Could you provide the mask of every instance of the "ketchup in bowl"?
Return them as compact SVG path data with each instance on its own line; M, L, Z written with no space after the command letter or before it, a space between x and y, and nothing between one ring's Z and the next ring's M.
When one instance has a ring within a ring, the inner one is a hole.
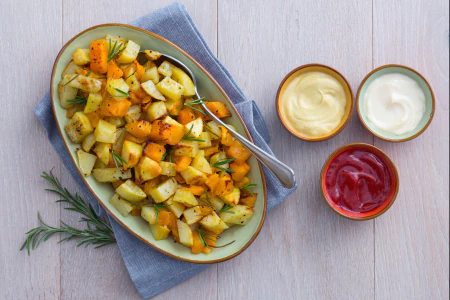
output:
M341 148L332 154L324 166L322 173L322 190L325 198L330 206L338 213L349 218L362 220L372 218L378 216L390 207L395 199L398 189L398 176L395 167L390 159L379 149L373 146L366 144L351 144Z

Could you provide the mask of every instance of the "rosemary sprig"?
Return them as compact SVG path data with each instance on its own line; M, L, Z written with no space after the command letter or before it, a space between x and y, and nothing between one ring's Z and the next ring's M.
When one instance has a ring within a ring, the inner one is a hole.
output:
M201 105L203 103L203 99L205 99L205 97L203 97L198 99L189 101L184 103L184 105L204 115L206 115L207 114L203 111L193 106L194 105Z
M220 136L214 133L214 131L213 133L211 128L204 120L204 126L207 131L218 138L220 138Z
M136 72L135 70L134 72L125 78L126 81L129 77L130 77L134 75Z
M92 70L89 70L87 74L86 73L85 77L89 77L89 76L92 72Z
M152 206L152 208L153 206L156 212L156 220L158 220L159 212L160 214L160 209L165 208L172 205L173 204L161 205L163 204L158 204L154 203Z
M117 170L119 170L119 165L123 165L128 163L125 159L116 153L112 150L111 151L112 157L115 164Z
M53 227L44 222L38 211L38 219L42 225L27 231L27 237L20 250L27 249L28 255L30 255L30 251L37 249L40 244L44 242L57 233L63 233L69 235L59 241L62 242L74 239L78 239L77 246L83 245L86 247L90 245L96 245L96 249L116 242L111 226L106 220L97 216L92 207L88 204L76 193L73 196L67 189L62 187L58 179L50 171L49 174L45 172L40 176L52 184L53 189L46 189L46 190L59 195L61 199L55 202L61 202L68 203L70 206L64 209L77 212L83 215L79 222L86 222L87 228L81 229L71 226L62 221L60 227Z
M244 190L251 194L253 196L254 196L253 192L249 190L251 189L250 188L256 187L258 185L256 184L247 184L240 188L242 190Z
M211 164L212 167L216 168L229 173L233 173L235 171L230 169L222 167L220 166L227 164L236 160L236 158L230 158L232 159L228 159L216 162L216 163Z
M172 162L172 157L171 152L173 149L173 147L169 147L163 155L162 158L162 160L165 160L166 157L169 156L169 161Z
M232 211L228 211L232 208L234 207L228 204L224 205L219 211L220 212L234 214L236 213Z
M218 246L209 245L207 242L207 240L209 240L213 242L216 242L217 239L220 239L220 237L221 236L208 233L200 229L197 229L200 239L201 242L204 247L221 248L230 245L235 242L235 240L224 245Z
M87 102L87 98L86 97L82 97L76 96L75 99L68 100L67 102L72 104L73 105L80 104L75 108L74 113L76 113L84 104L85 106Z
M124 51L125 47L121 50L119 49L122 47L123 43L119 43L121 44L117 45L117 39L115 42L113 46L111 48L111 39L109 39L109 46L108 57L108 61L112 60L114 57L120 54Z
M205 140L200 139L193 137L190 136L191 133L193 128L193 125L191 125L190 129L189 129L181 139L181 140L194 141L201 142L205 142Z
M117 88L114 88L116 91L125 96L129 97L130 95L127 93Z
M63 85L64 86L66 86L67 85L79 76L80 76L80 74L76 74L75 76L71 78L68 82Z

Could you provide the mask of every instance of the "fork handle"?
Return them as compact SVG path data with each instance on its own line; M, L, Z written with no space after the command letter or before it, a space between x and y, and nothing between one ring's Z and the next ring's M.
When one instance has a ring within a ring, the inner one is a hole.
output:
M209 110L202 101L201 105L203 109L207 114L210 117L217 123L224 127L246 148L264 165L277 177L284 187L291 188L295 186L296 182L295 178L295 174L293 170L282 162L278 160L275 156L271 155L260 148L251 142L231 128L227 125L221 120L212 113Z

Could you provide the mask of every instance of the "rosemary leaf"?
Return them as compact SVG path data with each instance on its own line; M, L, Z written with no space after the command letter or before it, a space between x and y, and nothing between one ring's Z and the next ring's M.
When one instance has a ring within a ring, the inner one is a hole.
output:
M201 142L205 142L205 140L199 139L194 137L190 137L191 131L192 133L193 125L191 125L190 129L189 129L181 139L181 140L194 141Z
M256 184L247 184L240 188L242 190L244 190L251 194L253 196L254 196L253 192L249 190L251 189L250 188L256 187L258 185Z

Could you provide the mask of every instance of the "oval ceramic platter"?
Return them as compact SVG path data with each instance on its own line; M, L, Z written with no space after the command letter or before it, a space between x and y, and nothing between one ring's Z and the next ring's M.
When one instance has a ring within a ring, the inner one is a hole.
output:
M262 167L252 155L248 162L251 167L248 176L252 183L256 183L257 187L252 190L259 195L254 208L255 214L246 226L235 226L222 233L219 245L234 241L231 245L221 248L216 248L209 254L193 254L190 249L170 239L155 241L150 231L148 224L143 218L130 216L124 217L109 203L109 199L114 195L114 190L111 184L99 183L91 176L86 177L79 171L76 155L76 150L78 146L71 141L63 128L68 121L65 115L66 111L59 105L58 84L61 79L61 74L71 59L71 54L78 48L88 48L92 40L102 39L108 34L119 36L126 39L130 39L140 45L142 50L151 49L170 55L178 59L188 66L196 76L199 94L206 98L225 103L232 113L232 117L225 119L226 122L236 127L239 133L251 140L250 135L237 111L223 90L207 71L185 52L169 41L153 33L132 26L120 24L105 24L92 27L82 32L69 41L61 50L54 64L51 83L51 93L53 109L58 128L63 138L66 147L84 182L103 207L124 227L141 240L152 247L174 258L195 263L213 263L227 260L243 252L254 240L258 234L264 222L267 200L265 181Z

